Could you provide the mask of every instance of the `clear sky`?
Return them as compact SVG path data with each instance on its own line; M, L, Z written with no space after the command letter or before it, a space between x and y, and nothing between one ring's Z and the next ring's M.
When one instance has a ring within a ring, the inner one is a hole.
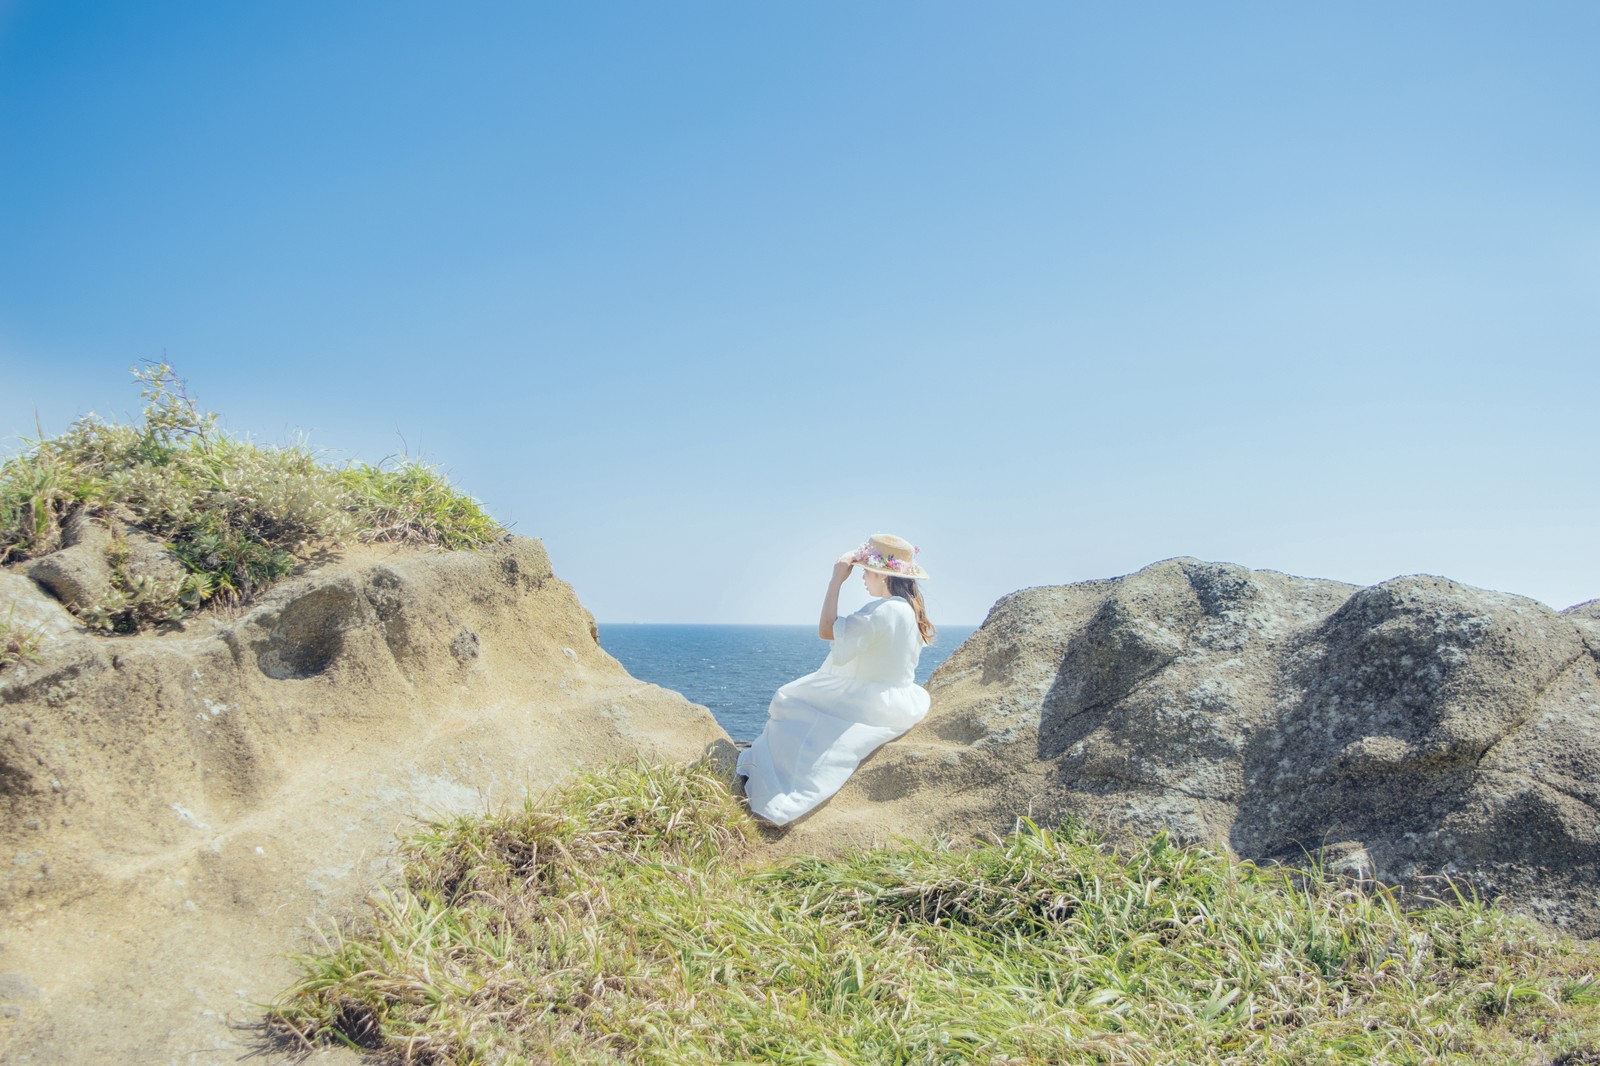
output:
M1600 3L1563 3L708 3L124 2L0 1L0 436L58 432L81 413L136 414L130 365L164 355L233 432L274 444L304 433L333 458L421 454L550 554L600 621L805 622L814 616L832 558L878 530L921 544L934 621L974 623L1008 590L1121 574L1178 554L1364 583L1422 571L1565 605L1600 596L1600 432Z

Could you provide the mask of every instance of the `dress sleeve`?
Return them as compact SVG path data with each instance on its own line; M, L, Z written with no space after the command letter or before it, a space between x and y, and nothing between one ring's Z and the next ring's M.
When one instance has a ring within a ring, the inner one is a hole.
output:
M869 605L849 615L839 617L835 620L831 657L837 663L842 664L856 657L870 644L877 626Z

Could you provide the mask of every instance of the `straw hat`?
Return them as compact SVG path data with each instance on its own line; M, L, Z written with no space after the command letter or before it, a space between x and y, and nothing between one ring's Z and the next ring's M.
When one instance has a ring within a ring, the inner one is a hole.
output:
M928 579L928 574L914 562L914 557L920 550L902 538L887 534L873 534L865 544L842 557L847 561L868 570L888 575L921 580Z

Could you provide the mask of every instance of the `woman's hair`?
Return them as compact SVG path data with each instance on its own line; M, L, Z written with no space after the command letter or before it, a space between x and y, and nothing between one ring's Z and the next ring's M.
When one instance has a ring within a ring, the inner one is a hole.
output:
M918 629L924 644L931 644L936 634L936 629L927 617L922 595L914 579L886 574L889 594L906 600L914 610Z

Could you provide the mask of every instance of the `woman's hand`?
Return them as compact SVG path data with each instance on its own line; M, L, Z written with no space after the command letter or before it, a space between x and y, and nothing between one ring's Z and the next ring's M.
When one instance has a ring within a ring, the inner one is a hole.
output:
M848 553L834 563L832 577L832 582L837 585L841 585L849 576L854 566Z
M853 569L852 553L846 553L835 562L831 580L822 606L818 630L821 639L831 641L834 636L834 623L838 616L838 601L842 585Z

